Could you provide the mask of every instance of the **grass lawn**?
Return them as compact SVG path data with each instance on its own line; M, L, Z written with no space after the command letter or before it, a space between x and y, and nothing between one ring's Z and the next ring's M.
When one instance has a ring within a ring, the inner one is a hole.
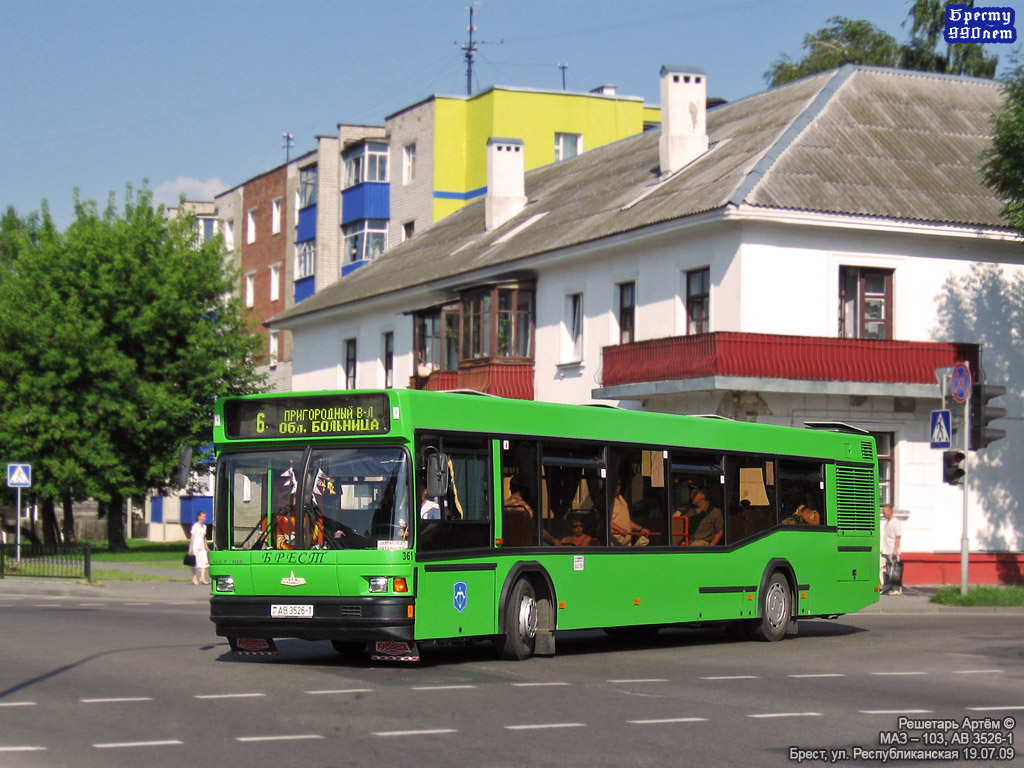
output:
M943 587L930 600L944 605L963 606L1024 606L1024 586L1009 586L1005 587L991 586L982 586L970 587L966 596L960 595L960 587Z
M129 551L124 553L109 552L107 540L91 540L92 554L92 562L100 562L147 563L160 561L181 563L182 558L188 549L188 541L170 542L153 542L143 539L128 539Z

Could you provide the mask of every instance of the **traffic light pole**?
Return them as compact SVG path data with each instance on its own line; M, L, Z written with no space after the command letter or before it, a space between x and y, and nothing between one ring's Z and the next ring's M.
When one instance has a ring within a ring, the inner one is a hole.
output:
M969 477L970 457L969 443L970 429L970 408L971 388L968 388L966 398L964 402L964 422L963 426L964 456L964 468L963 483L961 487L962 493L962 527L961 550L961 579L960 592L962 596L968 595L968 573L969 551L968 524Z

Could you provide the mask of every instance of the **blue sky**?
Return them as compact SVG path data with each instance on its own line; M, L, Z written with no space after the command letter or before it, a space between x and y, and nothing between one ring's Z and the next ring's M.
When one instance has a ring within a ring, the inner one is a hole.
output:
M0 143L0 209L12 204L21 215L40 209L43 198L62 229L72 220L73 189L103 205L111 191L121 200L126 184L138 187L146 180L160 202L173 203L181 192L191 199L206 199L285 161L282 132L295 135L292 157L315 147L314 136L334 133L338 122L382 124L386 115L432 94L464 94L466 73L459 44L466 39L468 0L179 0L0 0ZM658 103L658 71L663 64L697 65L708 71L709 94L732 101L765 89L763 74L782 52L798 58L802 38L836 15L866 19L904 41L908 0L482 0L475 15L479 45L474 68L474 89L495 85L561 89L560 63L568 63L566 83L569 90L588 90L604 83L616 83L620 93ZM1002 72L1014 46L998 46Z

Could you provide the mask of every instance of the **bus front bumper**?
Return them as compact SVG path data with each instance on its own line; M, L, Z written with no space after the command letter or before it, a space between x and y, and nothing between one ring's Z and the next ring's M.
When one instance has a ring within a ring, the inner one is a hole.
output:
M295 638L309 640L370 641L391 640L412 642L414 638L413 597L327 598L282 598L223 596L213 595L210 604L210 617L216 627L216 634L223 637ZM312 612L308 617L285 616L277 617L271 613L282 612L279 606L290 606L297 612Z

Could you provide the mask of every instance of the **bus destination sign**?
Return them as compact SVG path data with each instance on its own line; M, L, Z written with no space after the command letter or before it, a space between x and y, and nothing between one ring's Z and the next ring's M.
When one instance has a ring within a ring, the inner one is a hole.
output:
M313 397L284 397L248 400L232 400L225 404L225 434L228 439L268 439L386 434L389 430L389 403L386 395L333 395Z

